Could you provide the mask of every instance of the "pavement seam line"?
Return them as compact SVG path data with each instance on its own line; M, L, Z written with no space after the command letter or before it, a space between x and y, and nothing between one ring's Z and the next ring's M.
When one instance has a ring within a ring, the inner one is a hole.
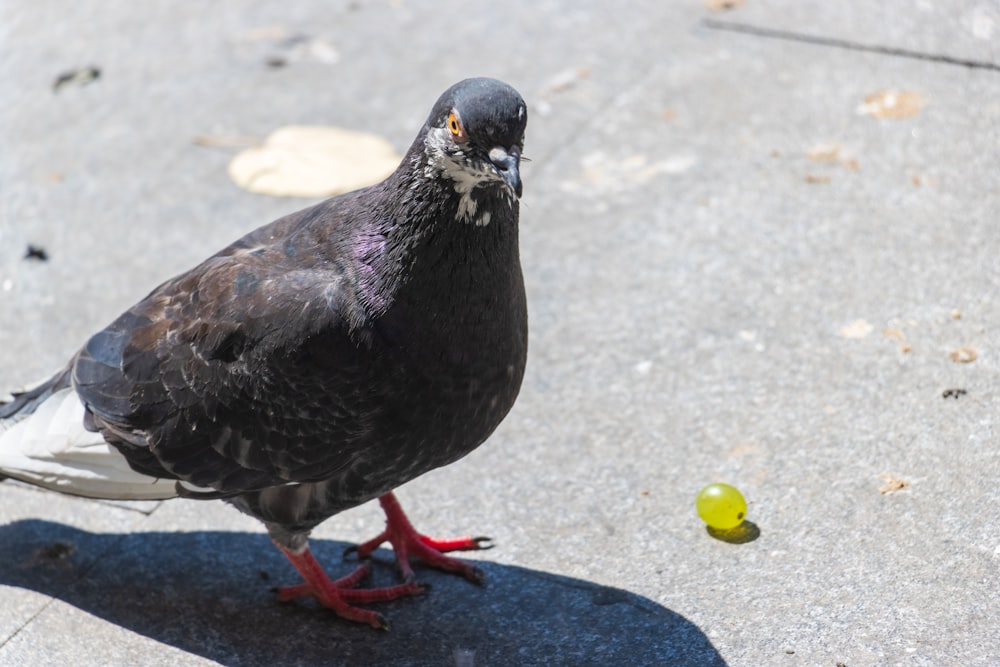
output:
M0 649L2 649L30 624L34 621L54 603L57 597L49 594L47 601L23 623L16 628L9 636L0 641ZM78 584L86 578L97 565L104 555L110 552L118 545L126 539L126 534L121 534L114 543L98 555L88 564L79 570L74 583ZM163 504L161 500L148 513L137 509L124 507L119 508L138 512L148 517ZM25 485L27 489L43 492L47 491ZM89 498L84 500L97 501Z
M709 19L703 19L703 24L709 29L743 33L765 38L785 40L862 52L866 52L977 69L1000 71L1000 65L988 62L954 57L943 54L936 54L900 48L868 44L843 39L819 36L776 29L760 27L747 24Z
M0 651L24 629L50 607L55 600L55 596L48 596L48 600L33 614L22 624L15 629L14 632L0 643Z

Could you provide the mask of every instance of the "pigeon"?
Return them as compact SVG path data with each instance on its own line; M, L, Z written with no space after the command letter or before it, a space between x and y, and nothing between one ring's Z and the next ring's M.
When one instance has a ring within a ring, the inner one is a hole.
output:
M387 629L383 615L359 605L421 593L409 557L478 582L484 576L478 568L445 552L489 547L489 538L434 539L415 531L392 491L401 484L467 455L488 438L512 407L519 392L527 357L527 308L518 248L521 155L527 118L526 103L512 86L491 78L471 78L453 85L442 94L395 172L380 183L327 200L256 229L188 271L166 281L92 337L59 373L0 406L0 474L67 494L106 499L221 499L263 522L271 538L305 580L277 590L280 601L310 596L345 619ZM332 515L377 498L385 512L385 531L353 549L361 562L350 575L332 581L309 550L309 531ZM355 588L369 571L368 556L385 541L392 545L403 583L379 589Z

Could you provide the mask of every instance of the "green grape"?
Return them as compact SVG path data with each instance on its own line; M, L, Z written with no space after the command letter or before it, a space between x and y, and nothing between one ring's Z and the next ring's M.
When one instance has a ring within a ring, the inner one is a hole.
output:
M734 528L742 524L746 516L747 506L745 499L738 489L730 485L722 483L715 483L705 486L698 494L696 500L696 508L699 515L710 528L721 530L726 530Z

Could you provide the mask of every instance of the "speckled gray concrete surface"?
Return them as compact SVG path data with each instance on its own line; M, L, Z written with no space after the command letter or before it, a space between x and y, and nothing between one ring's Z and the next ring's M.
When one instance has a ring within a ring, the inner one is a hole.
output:
M121 3L87 6L35 0L0 5L0 387L12 390L52 372L93 332L156 284L254 227L310 202L248 194L229 182L225 166L236 149L198 146L196 135L261 137L292 122L331 124L380 133L404 150L441 89L466 75L496 75L519 88L531 105L522 211L522 252L532 316L529 369L517 407L488 444L464 460L408 484L398 493L418 527L432 533L489 533L498 548L471 556L488 572L485 588L420 568L428 594L382 605L391 633L353 626L307 604L280 605L269 588L296 578L257 523L220 503L185 501L126 506L62 497L5 481L0 492L0 665L514 665L1000 665L1000 439L995 422L1000 404L1000 233L1000 70L1000 10L991 2L909 3L754 2L718 13L699 2L596 3L563 1L481 5L453 2ZM716 480L736 484L747 496L758 539L735 545L710 538L692 508L697 489ZM382 526L378 508L366 505L333 518L316 531L315 550L333 572L347 571L339 552ZM704 19L976 61L977 68L710 28ZM268 68L277 28L321 38L338 53L335 63L308 61ZM878 119L858 112L868 96L887 90L916 93L920 107L908 118ZM59 73L91 64L102 68L97 82L51 89ZM27 244L45 247L49 261L24 260ZM393 581L390 565L377 565L374 584ZM961 347L976 351L974 362L951 361ZM892 479L906 488L883 494Z

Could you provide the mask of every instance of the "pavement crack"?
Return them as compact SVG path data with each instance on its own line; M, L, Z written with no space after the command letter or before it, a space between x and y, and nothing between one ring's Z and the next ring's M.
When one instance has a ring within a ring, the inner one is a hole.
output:
M2 649L9 643L23 630L49 608L55 600L55 596L48 596L48 599L27 619L21 624L7 637L0 642L0 649Z
M710 29L748 34L760 37L790 41L862 52L866 52L977 69L1000 71L1000 64L970 59L959 58L942 54L935 54L894 47L867 44L843 39L812 35L777 29L766 28L747 24L711 19L703 19L703 25Z

